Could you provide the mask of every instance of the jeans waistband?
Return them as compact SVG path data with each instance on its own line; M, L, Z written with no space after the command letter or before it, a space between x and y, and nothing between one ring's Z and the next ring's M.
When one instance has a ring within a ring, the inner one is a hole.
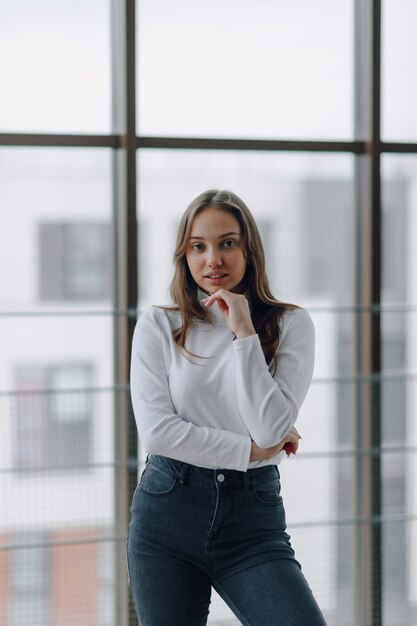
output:
M228 487L236 489L241 489L250 488L251 485L266 483L280 477L278 469L276 465L268 465L261 467L249 469L245 472L234 470L218 468L214 469L203 468L164 456L151 454L147 457L146 465L151 465L157 468L161 471L175 478L178 478L180 483L184 483L188 482L204 486L212 486L217 483L221 483L223 488Z

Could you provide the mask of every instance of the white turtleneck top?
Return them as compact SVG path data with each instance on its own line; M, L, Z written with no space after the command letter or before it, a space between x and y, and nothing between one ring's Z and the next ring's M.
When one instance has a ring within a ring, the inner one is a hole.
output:
M281 320L281 335L276 373L273 362L267 367L258 334L236 340L223 314L215 303L211 308L214 323L194 322L188 334L187 349L198 357L183 354L172 339L172 331L181 326L180 313L157 307L151 307L142 314L136 326L133 339L131 369L131 393L135 417L140 438L147 452L161 455L206 468L221 468L245 471L249 468L281 462L284 452L264 462L250 462L251 438L263 449L275 445L284 437L293 425L311 382L314 360L314 328L309 314L301 308L286 311Z

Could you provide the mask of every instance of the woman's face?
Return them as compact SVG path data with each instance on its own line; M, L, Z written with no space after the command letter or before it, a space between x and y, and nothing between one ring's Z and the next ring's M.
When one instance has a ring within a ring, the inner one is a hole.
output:
M187 244L186 259L193 279L202 290L210 294L222 288L237 293L244 293L244 278L247 265L243 247L240 224L233 214L213 207L208 207L199 212L194 218L191 227L190 236Z

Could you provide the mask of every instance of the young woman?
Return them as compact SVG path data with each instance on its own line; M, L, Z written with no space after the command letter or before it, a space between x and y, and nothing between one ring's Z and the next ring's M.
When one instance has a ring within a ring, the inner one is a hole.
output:
M268 288L262 243L254 219L245 204L232 192L215 190L203 193L189 205L180 223L174 257L175 272L171 287L172 307L153 307L144 312L137 324L132 345L131 393L139 434L149 457L133 498L127 550L129 581L140 626L203 626L207 621L212 586L218 592L244 626L322 626L326 624L297 562L287 532L277 466L284 456L297 451L299 435L293 425L312 378L314 354L314 330L309 314L304 309L277 301Z

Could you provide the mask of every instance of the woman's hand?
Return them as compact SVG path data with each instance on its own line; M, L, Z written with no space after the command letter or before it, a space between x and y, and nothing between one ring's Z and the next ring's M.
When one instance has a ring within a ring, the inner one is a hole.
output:
M292 427L285 437L277 444L269 448L260 448L253 440L251 450L250 461L261 461L268 460L276 455L283 450L286 452L287 456L289 456L296 453L298 449L299 441L301 437L295 427Z
M204 306L211 307L217 301L218 305L220 309L226 317L229 327L236 336L237 340L248 336L256 334L251 318L248 301L243 294L236 294L224 289L220 289L210 296L201 301Z

